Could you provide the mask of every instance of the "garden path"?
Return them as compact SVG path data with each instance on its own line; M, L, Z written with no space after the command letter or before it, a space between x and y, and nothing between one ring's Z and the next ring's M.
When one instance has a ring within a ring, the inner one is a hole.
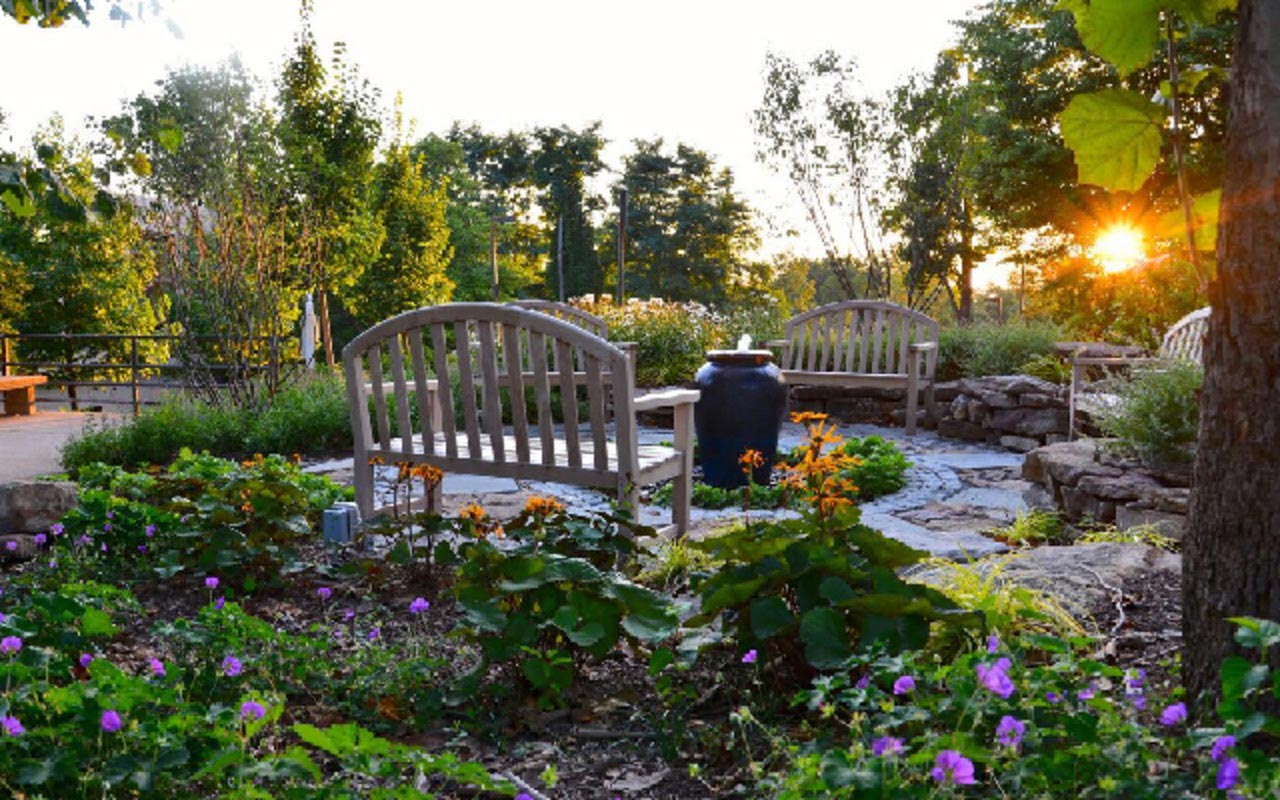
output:
M61 472L60 453L64 444L91 422L100 420L101 414L63 412L43 412L28 416L0 416L0 482L34 479L41 476Z
M862 505L864 523L910 546L946 558L976 557L1005 550L1005 546L979 533L1012 522L1017 512L1025 509L1021 493L1030 485L1020 478L1023 455L985 446L941 438L929 431L910 438L904 437L902 430L869 425L843 425L837 431L845 437L877 435L894 442L912 461L905 489ZM449 474L443 485L445 513L452 513L469 503L478 503L498 520L516 516L530 495L554 496L576 512L607 511L611 497L592 490L566 484ZM741 515L736 509L713 510L693 508L693 536L704 535ZM308 471L327 474L339 482L351 482L351 458L308 465ZM780 437L780 449L788 449L804 441L803 426L786 422ZM640 520L647 524L665 524L670 510L646 503L640 509ZM670 431L658 428L640 428L641 443L655 443L670 439ZM751 512L754 519L795 515L793 511ZM390 475L378 485L390 485Z

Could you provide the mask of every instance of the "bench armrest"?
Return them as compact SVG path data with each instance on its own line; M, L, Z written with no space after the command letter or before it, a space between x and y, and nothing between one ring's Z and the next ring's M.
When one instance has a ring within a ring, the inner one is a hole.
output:
M909 350L916 352L927 352L936 350L938 346L937 342L917 342L909 345Z
M1068 360L1073 364L1085 366L1104 366L1111 365L1115 366L1153 362L1159 360L1154 358L1145 356L1087 356L1083 357L1072 357Z
M650 411L655 409L696 403L700 398L700 390L675 389L661 392L652 393L636 398L633 402L633 409L638 412Z

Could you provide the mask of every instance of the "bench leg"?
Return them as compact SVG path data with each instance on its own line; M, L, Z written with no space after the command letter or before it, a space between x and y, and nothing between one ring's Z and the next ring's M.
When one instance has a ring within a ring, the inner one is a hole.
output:
M1084 365L1072 361L1072 378L1069 393L1069 415L1068 440L1075 440L1077 433L1076 428L1077 396L1083 381Z
M368 520L372 518L374 511L374 467L368 461L368 457L366 453L357 452L353 464L353 478L356 500L362 520Z
M4 409L6 415L32 415L36 410L35 390L33 386L8 390L4 392Z
M672 501L672 521L676 528L677 536L683 536L688 532L690 525L690 513L692 486L693 455L692 428L693 404L680 404L674 408L674 445L681 454L681 469L674 482Z
M905 421L905 431L907 436L915 436L917 429L917 417L919 398L919 389L916 374L914 370L914 365L915 358L909 358L909 368L910 372L907 390L907 398Z

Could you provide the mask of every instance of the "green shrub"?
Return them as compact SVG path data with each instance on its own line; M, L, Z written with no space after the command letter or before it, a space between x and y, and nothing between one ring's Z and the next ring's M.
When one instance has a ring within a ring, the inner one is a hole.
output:
M1199 391L1203 381L1203 370L1197 365L1184 362L1171 362L1157 367L1136 370L1119 388L1120 401L1099 414L1099 425L1105 435L1116 438L1119 449L1136 456L1149 466L1163 466L1186 463L1192 461L1199 420Z
M1065 338L1064 330L1051 323L1027 320L1001 325L983 323L947 328L940 330L937 375L938 380L951 380L963 377L1014 374L1019 372L1022 366L1037 357L1052 354L1054 343Z
M1057 355L1046 354L1037 356L1019 367L1016 372L1061 385L1069 384L1071 380L1071 368L1069 364Z
M317 374L287 386L258 408L242 409L176 396L132 419L119 423L91 424L64 446L61 455L63 467L74 475L87 464L98 463L129 467L167 464L184 448L237 458L259 453L322 453L350 449L352 441L345 383L341 377Z
M614 305L606 299L593 303L578 300L574 303L608 322L610 340L616 342L635 342L637 346L637 385L643 387L690 383L697 369L705 362L705 353L709 350L727 346L727 335L723 319L705 306L691 302L672 302L659 299L641 300L633 299L620 306Z
M866 437L851 437L845 440L838 452L857 459L840 470L839 477L848 480L856 488L854 495L858 501L864 502L899 491L906 486L906 473L911 463L892 442L875 435ZM797 464L804 456L810 445L801 444L792 449L783 460L786 464Z

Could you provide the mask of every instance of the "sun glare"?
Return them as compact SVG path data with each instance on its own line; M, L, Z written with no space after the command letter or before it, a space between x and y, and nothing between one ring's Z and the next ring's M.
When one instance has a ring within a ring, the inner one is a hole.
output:
M1101 232L1091 249L1091 255L1107 273L1121 272L1131 269L1146 258L1143 235L1140 231L1130 225L1115 225Z

